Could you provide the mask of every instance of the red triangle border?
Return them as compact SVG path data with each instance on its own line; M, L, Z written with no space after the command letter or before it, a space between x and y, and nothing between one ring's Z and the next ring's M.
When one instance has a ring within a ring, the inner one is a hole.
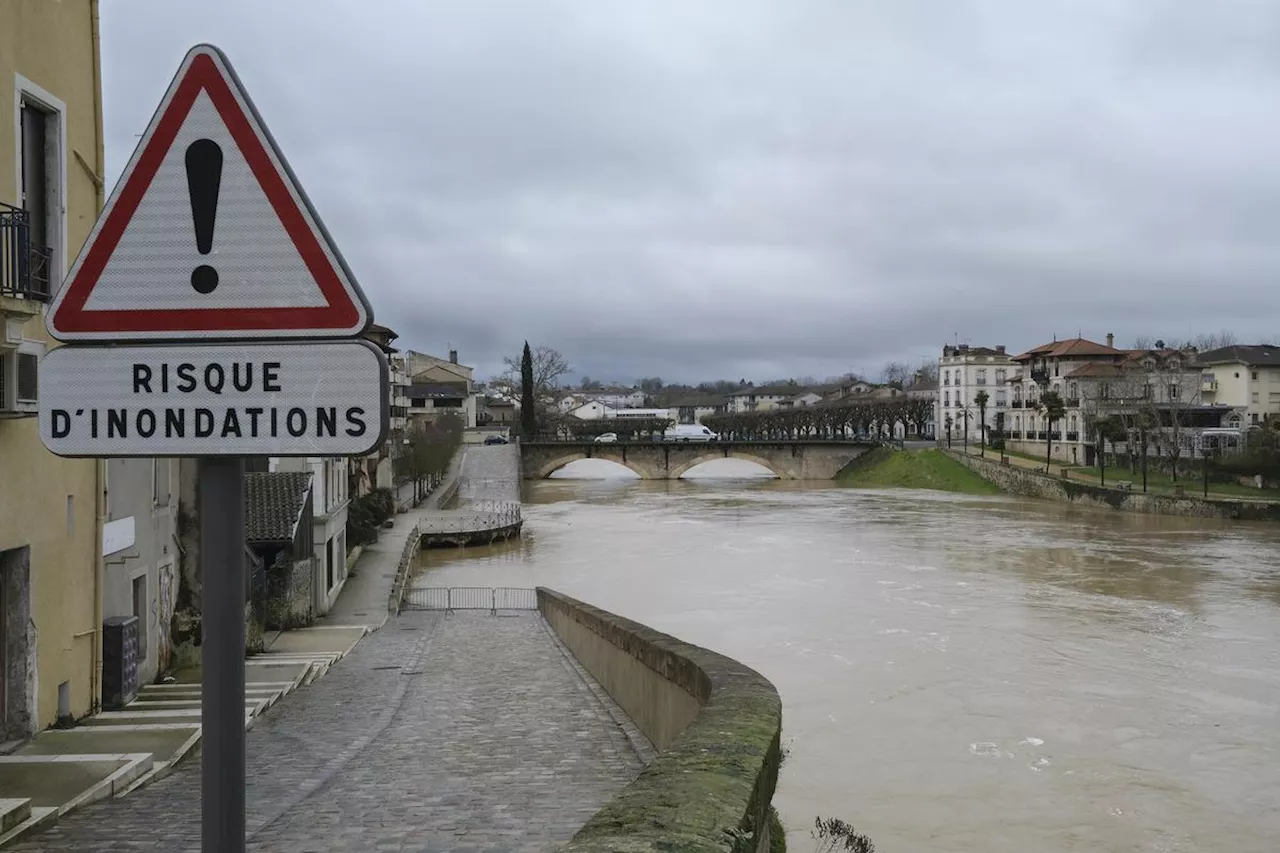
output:
M321 330L349 333L360 323L360 308L355 304L282 176L258 136L219 67L208 52L195 54L108 214L50 320L56 334L159 333L207 332L219 333ZM86 310L84 306L182 126L200 91L206 91L329 305L322 307L102 310Z

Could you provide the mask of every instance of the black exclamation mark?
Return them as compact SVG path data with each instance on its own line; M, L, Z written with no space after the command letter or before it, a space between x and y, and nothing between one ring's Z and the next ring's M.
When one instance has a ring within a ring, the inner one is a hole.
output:
M193 221L198 251L203 255L209 254L212 246L222 170L223 156L220 146L211 139L200 139L193 142L186 150L185 159ZM208 265L201 265L192 270L191 285L198 293L209 294L216 289L219 279L216 269Z

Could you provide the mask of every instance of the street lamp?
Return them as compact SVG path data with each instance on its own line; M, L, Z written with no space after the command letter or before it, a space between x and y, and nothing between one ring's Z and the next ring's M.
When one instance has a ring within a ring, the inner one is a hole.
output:
M945 424L948 450L952 448L952 436L953 418L949 413L945 418Z

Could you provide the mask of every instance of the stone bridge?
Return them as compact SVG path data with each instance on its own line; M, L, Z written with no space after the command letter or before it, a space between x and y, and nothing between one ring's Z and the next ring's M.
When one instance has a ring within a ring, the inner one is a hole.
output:
M727 458L751 461L767 469L781 479L798 480L819 480L832 479L851 462L877 445L864 442L832 440L763 440L759 441L667 442L630 441L614 443L598 443L591 441L526 441L520 443L522 476L526 479L542 479L569 463L581 459L601 459L625 466L644 479L677 479L697 465L714 460Z

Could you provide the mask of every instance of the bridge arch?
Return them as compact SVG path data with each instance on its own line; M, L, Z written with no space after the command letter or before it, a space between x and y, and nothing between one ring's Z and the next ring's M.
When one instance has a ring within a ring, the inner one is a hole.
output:
M591 459L609 462L625 467L643 479L655 479L651 471L631 460L625 459L621 454L607 453L594 453L590 455L584 452L570 452L541 465L536 471L536 479L546 479L553 473L573 462L586 459Z
M778 478L785 478L785 473L780 471L768 458L749 453L731 450L726 454L723 450L703 453L672 468L669 477L677 480L694 467L709 462L726 459L736 459L751 462L765 469Z

